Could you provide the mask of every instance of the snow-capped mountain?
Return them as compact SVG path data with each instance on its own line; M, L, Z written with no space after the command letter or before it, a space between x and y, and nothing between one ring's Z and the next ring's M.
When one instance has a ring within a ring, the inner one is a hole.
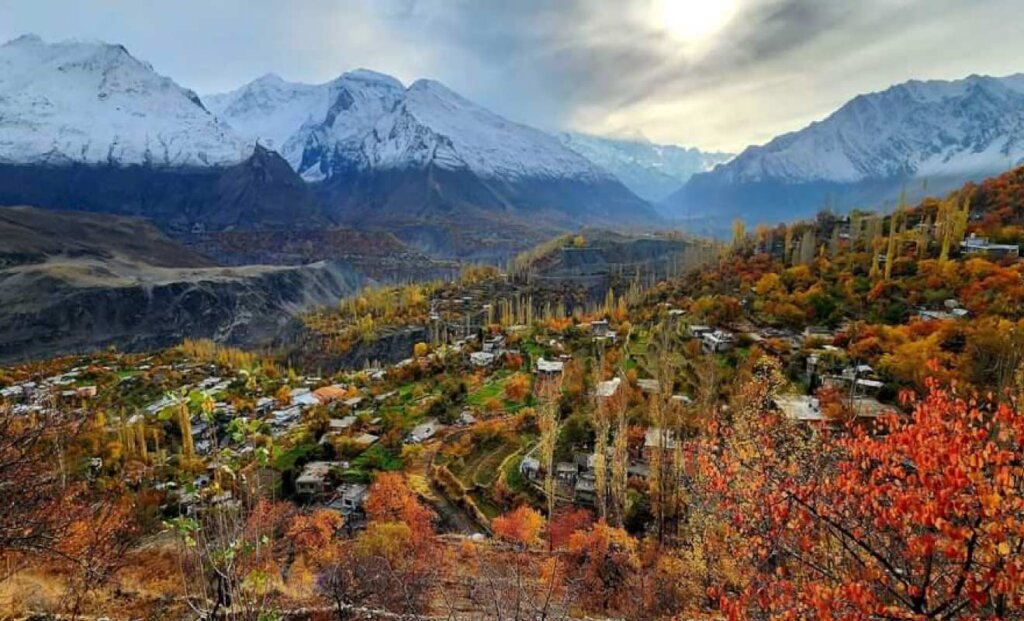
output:
M205 108L195 93L156 73L150 65L131 56L122 46L95 42L63 42L49 44L30 34L0 46L0 204L92 211L147 217L169 231L223 229L302 228L330 223L318 198L278 154L258 147L253 140L241 136Z
M467 169L493 176L531 176L608 178L609 174L542 131L509 121L470 102L434 80L418 80L406 88L396 78L360 68L322 85L291 83L269 74L231 93L203 97L212 111L240 132L280 151L307 180L328 179L336 169L422 167L432 163L451 169Z
M346 217L403 213L424 217L430 211L472 208L488 210L549 212L583 221L598 218L622 218L634 222L656 219L653 211L610 174L545 132L509 121L469 101L434 80L419 80L406 87L394 77L359 69L322 85L294 84L268 75L230 93L205 97L213 111L239 132L276 148L308 182L318 182Z
M31 34L0 45L0 162L18 164L150 164L156 166L221 166L239 163L252 153L253 146L210 113L195 93L156 73L150 65L133 57L123 46L94 42L68 41L50 44Z
M936 192L1002 171L1024 161L1024 74L1001 78L974 75L957 81L909 81L880 92L857 96L825 119L802 130L777 137L765 145L750 147L731 161L692 178L685 187L666 201L667 209L675 214L739 216L754 220L805 215L832 200L842 208L876 206L905 187L912 192L921 188L927 179L928 192Z
M656 144L644 139L630 139L610 138L578 133L562 133L557 136L563 144L615 175L625 186L642 198L654 203L660 202L682 186L692 175L710 170L714 166L732 159L733 154L718 152L704 152L698 149L671 145Z

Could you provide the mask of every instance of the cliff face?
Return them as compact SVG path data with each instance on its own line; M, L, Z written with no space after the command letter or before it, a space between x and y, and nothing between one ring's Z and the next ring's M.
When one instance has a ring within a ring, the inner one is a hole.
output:
M383 366L392 365L410 357L416 343L428 341L429 337L426 327L421 326L409 326L379 335L371 341L359 342L343 354L331 353L318 342L316 336L300 326L284 339L283 348L286 352L286 357L291 365L311 372L332 373L342 370L362 369L378 364Z
M270 342L289 329L294 316L317 305L331 305L360 287L366 279L346 263L324 262L292 267L251 266L226 268L181 247L145 222L130 218L24 208L0 208L0 363L97 349L113 346L123 350L140 350L170 346L186 338L209 338L228 344L254 346Z
M0 273L0 361L11 361L93 350L114 346L127 352L171 346L186 338L208 338L231 345L256 346L269 343L288 327L296 314L315 306L333 304L359 287L364 279L345 265L324 263L288 268L207 268L191 270L158 270L128 277L98 263L49 263Z
M645 282L662 279L679 272L686 261L686 254L692 243L683 239L642 236L638 237L593 230L583 232L587 243L583 248L564 244L535 259L531 267L531 280L550 286L570 284L583 287L591 297L604 295L608 287L620 287L639 277Z

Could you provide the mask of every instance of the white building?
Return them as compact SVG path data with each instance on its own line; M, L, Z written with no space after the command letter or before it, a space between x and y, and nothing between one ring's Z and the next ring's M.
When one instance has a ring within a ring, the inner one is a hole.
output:
M483 368L493 365L496 359L496 355L492 352L481 351L477 352L473 352L470 356L470 361L474 366Z
M564 368L564 362L559 360L557 361L541 358L537 360L536 369L539 376L550 378L555 378L562 375Z
M407 437L408 443L421 443L435 436L441 427L439 423L436 419L430 419L414 427Z

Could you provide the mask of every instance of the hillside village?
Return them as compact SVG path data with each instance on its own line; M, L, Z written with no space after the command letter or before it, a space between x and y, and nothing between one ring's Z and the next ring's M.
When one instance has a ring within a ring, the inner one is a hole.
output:
M0 369L0 406L7 420L71 424L62 469L82 484L82 494L105 493L124 498L136 540L185 557L213 516L285 507L291 520L309 519L318 544L303 548L293 531L287 558L271 551L277 577L258 589L242 580L231 584L233 604L184 583L177 606L234 606L245 600L292 610L324 597L399 614L424 614L473 600L472 588L446 604L442 592L458 581L435 566L401 566L424 582L416 598L390 598L395 580L412 580L412 574L357 576L359 598L321 577L338 562L315 551L333 541L366 561L386 538L412 561L436 554L458 576L480 560L454 541L536 569L546 553L587 566L587 537L608 537L623 555L605 560L625 575L670 575L675 582L647 585L595 575L559 577L560 613L665 618L683 608L711 614L756 581L706 548L699 549L704 574L679 569L698 562L692 543L695 516L724 515L725 488L704 488L732 466L707 462L732 447L722 429L762 435L808 460L808 448L843 437L878 443L918 415L905 390L925 396L937 380L999 395L1019 391L1024 351L1024 262L1020 260L1021 202L1003 209L1005 179L885 215L862 212L748 232L737 224L732 243L689 254L678 278L649 279L627 273L600 296L560 284L547 288L525 268L472 267L453 281L374 288L305 319L322 351L336 355L378 343L396 331L416 337L398 360L382 361L367 354L355 368L290 367L290 360L194 340L153 354L95 353ZM109 589L137 558L115 562L104 580L82 586L84 608L114 606ZM409 526L426 514L422 533L385 534L385 503ZM722 523L717 546L752 534ZM556 586L540 573L527 597ZM587 246L582 238L563 238L553 248ZM136 582L142 615L154 605ZM635 610L633 588L653 589ZM417 536L448 551L420 549ZM603 594L589 598L570 585ZM60 604L33 595L42 607Z

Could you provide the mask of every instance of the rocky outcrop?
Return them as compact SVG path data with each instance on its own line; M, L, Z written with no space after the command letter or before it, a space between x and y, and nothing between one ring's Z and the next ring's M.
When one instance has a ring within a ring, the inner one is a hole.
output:
M361 286L366 279L347 263L323 262L291 267L250 266L229 268L216 266L211 260L181 246L144 221L132 218L18 207L0 209L0 363L112 347L124 350L142 350L170 346L186 338L208 338L228 344L253 346L268 343L290 329L298 314L318 305L332 305Z
M0 273L0 360L5 362L113 347L127 351L149 350L173 345L187 338L208 338L222 343L252 347L270 343L287 328L297 314L319 305L333 304L362 285L362 278L345 265L324 263L292 268L253 267L233 269L159 270L134 280L113 274L109 267L94 263L80 264L52 263Z
M311 372L332 373L342 370L362 369L376 365L385 366L392 365L411 356L416 343L430 340L425 326L408 326L390 330L378 335L371 340L357 342L354 346L343 353L332 353L329 348L319 341L319 336L304 329L297 330L279 344L282 350L286 352L285 357L291 365Z

